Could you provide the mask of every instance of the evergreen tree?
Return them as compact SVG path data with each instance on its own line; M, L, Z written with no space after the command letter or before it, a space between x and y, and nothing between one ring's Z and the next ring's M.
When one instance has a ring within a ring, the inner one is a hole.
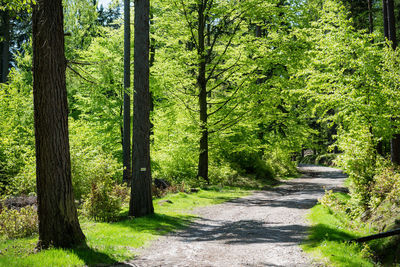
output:
M63 9L61 0L39 0L33 9L33 65L34 81L33 85L34 99L35 132L36 146L36 162L39 227L39 248L47 248L51 246L60 247L70 247L84 242L85 237L80 227L75 206L71 180L71 172L68 131L68 112L65 76L66 63L64 51Z
M152 182L150 160L150 102L149 79L149 34L150 4L149 0L135 0L134 56L134 103L133 124L132 159L133 159L131 196L129 212L131 216L139 217L154 213L151 188Z

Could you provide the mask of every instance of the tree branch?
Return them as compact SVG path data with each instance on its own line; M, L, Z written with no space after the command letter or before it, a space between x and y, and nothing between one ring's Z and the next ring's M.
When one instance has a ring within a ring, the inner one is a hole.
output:
M79 72L74 69L69 65L67 65L68 70L69 69L78 76L84 80L90 83L95 84L99 84L97 83L92 81L87 79L88 78L83 77Z
M211 79L210 78L213 74L216 68L220 63L221 62L223 57L226 53L232 42L234 37L235 37L235 34L239 28L242 22L242 20L240 20L235 28L233 33L228 42L223 52L220 56L218 60L214 65L214 66L206 79L207 80ZM210 63L211 65L211 62Z
M193 30L194 28L188 17L188 16L185 5L183 1L184 0L180 0L183 10L185 18L187 22L190 29L191 35L196 48L198 47L198 44L195 37Z

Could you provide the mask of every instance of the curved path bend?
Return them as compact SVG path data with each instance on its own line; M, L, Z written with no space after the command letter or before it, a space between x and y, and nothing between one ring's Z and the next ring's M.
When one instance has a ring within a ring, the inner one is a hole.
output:
M169 234L157 240L149 247L141 251L139 257L120 266L214 266L218 267L249 266L308 266L319 265L303 252L299 246L306 238L309 227L305 217L309 209L317 203L317 199L322 196L325 190L343 190L342 185L345 176L338 169L309 165L303 165L298 168L304 174L301 178L285 181L282 185L267 191L256 191L252 195L217 205L198 209L195 213L201 216L187 228L183 230Z

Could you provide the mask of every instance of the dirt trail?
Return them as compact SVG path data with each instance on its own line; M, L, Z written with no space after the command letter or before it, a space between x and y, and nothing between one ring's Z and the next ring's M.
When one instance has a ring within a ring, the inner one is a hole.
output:
M315 205L318 198L324 193L324 188L341 190L344 176L338 169L308 165L304 165L298 168L304 173L303 177L285 182L280 186L269 191L256 191L252 195L222 204L198 209L196 213L201 217L185 229L165 236L156 241L148 248L143 250L138 258L119 266L216 266L220 267L247 266L309 266L316 265L301 249L299 245L306 237L309 226L306 221L305 217L309 209Z

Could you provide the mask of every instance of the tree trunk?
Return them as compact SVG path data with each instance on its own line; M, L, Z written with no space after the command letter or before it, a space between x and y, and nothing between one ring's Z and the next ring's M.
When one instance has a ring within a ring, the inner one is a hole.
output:
M199 89L199 96L200 118L200 128L201 132L200 145L199 159L198 166L198 176L204 179L209 183L208 172L208 166L209 162L208 155L208 128L207 121L208 117L207 110L207 92L206 69L205 46L205 29L206 23L204 13L205 6L203 4L199 4L198 9L198 51L199 65L198 76L197 80Z
M387 0L382 0L383 17L384 34L385 38L388 38L388 17L387 4Z
M36 153L36 162L39 226L39 240L38 247L46 249L50 246L61 247L70 247L84 242L85 237L80 227L74 202L71 178L71 170L68 133L68 108L65 76L66 62L64 50L63 9L61 0L39 0L33 10L33 86Z
M7 82L7 78L9 71L9 67L10 55L9 51L10 45L10 20L9 15L7 11L3 11L1 12L2 16L3 25L2 32L2 37L4 38L0 45L1 49L0 71L0 83L4 83Z
M130 98L129 94L130 84L130 37L131 33L130 28L130 0L124 0L124 103L123 126L123 164L124 168L123 173L123 181L129 185L130 185L131 181L131 175L130 138L130 122L131 118L130 111Z
M149 15L150 5L149 0L135 0L135 11L134 54L134 103L133 126L133 176L130 205L129 214L132 216L139 217L154 213L151 190L152 181L150 165L150 119L149 121L150 109L149 76Z
M150 41L150 57L149 68L153 67L155 60L156 46L156 42L155 38L151 38ZM153 13L154 12L150 11L150 26L153 27L154 23L153 17Z
M393 0L383 0L384 25L385 36L388 40L392 42L392 47L395 51L397 45L396 34L395 21L394 8L394 4ZM400 134L395 133L392 138L390 146L391 148L391 162L397 165L400 165ZM393 118L391 119L394 121L397 119Z
M392 40L392 48L395 50L397 46L396 32L395 21L394 8L394 4L393 0L386 0L387 2L387 9L386 7L387 13L387 19L388 33L387 37L391 42Z
M372 0L368 0L368 6L369 22L369 32L372 33L373 33L373 19L372 4Z

